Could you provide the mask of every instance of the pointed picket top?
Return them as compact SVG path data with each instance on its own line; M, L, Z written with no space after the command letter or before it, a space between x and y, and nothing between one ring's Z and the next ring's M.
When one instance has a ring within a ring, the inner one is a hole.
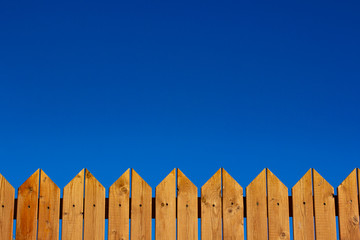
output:
M18 192L18 205L17 212L16 235L16 239L22 239L35 240L37 235L37 225L38 203L39 185L40 169L39 169L34 173L19 187Z
M258 239L268 239L267 222L267 206L266 173L266 168L246 187L246 200L247 206L246 204L247 214L247 237L249 240Z
M83 240L83 215L84 210L83 206L84 190L84 183L85 169L83 169L63 188L63 198L62 221L62 239L65 240L69 239L74 240Z
M350 239L348 240L356 239L360 239L359 213L359 207L357 179L357 169L354 169L344 181L340 185L337 189L338 197L339 223L339 233L341 239Z
M244 240L244 217L243 194L243 189L237 181L233 178L231 176L228 172L222 169L223 197L223 229L224 239Z
M222 239L222 225L221 220L222 216L221 191L221 174L222 170L220 169L201 187L201 225L202 239Z
M268 224L269 240L277 239L290 240L289 214L288 189L268 168L267 170L267 184L268 206Z
M313 214L314 210L313 210L312 175L312 169L309 169L303 177L296 183L292 189L293 223L294 240L314 240L314 223Z
M0 174L0 239L8 240L12 240L13 226L14 206L14 202L15 190L13 186Z
M161 239L168 240L176 240L176 178L175 174L176 172L174 168L161 183L157 186L155 191L156 193L155 207L156 211L155 215L156 217L155 238L161 240Z
M105 189L103 185L91 174L92 173L85 168L85 190L84 213L84 239L104 240L105 236Z
M108 239L111 240L125 239L129 239L129 208L130 186L130 169L127 169L120 178L119 178L113 183L109 189L109 200L108 223Z
M198 190L196 186L188 179L180 169L177 169L177 221L177 240L186 240L191 239L198 240Z
M317 171L313 169L313 184L314 198L315 220L315 231L317 240L336 240L337 236L336 235L336 225L335 208L334 189Z
M149 184L145 182L136 171L132 169L131 174L132 177L131 182L131 197L132 201L131 208L131 239L139 239L150 240L151 238L152 209L152 189Z
M44 171L40 170L40 183L39 206L38 229L38 240L47 239L52 239L56 240L59 236L59 225L60 203L60 188L46 175Z

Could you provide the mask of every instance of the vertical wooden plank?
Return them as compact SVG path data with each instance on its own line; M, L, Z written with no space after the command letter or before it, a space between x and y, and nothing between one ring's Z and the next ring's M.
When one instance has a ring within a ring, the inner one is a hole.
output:
M40 175L40 184L39 207L38 232L38 240L49 240L47 239L57 240L59 237L59 227L60 205L60 190L54 182L41 170Z
M268 228L269 240L290 240L289 214L288 192L288 188L267 168L267 184L268 206Z
M109 201L108 224L108 240L129 240L129 208L130 186L130 170L128 169L109 189Z
M131 200L132 198L131 207L131 240L139 240L137 239L146 240L151 240L151 234L152 212L152 190L150 186L132 169L131 190Z
M201 187L201 240L217 240L222 239L222 215L221 192L221 168Z
M177 240L198 240L198 213L197 188L178 168L177 173L177 177L178 181L177 182L178 186L177 187L178 191L177 204Z
M336 240L336 224L335 209L334 190L332 186L318 173L313 169L313 184L314 198L315 220L315 226L316 240Z
M223 169L222 175L223 191L223 240L244 240L244 217L243 194L243 190L241 186Z
M17 218L16 225L16 240L36 240L37 234L37 227L38 205L39 181L40 170L38 170L31 176L19 187L18 192Z
M12 240L13 230L14 203L15 191L15 190L5 178L0 174L0 239L5 240Z
M247 240L262 240L267 239L268 235L267 228L267 199L266 193L267 195L266 188L266 168L246 187L246 199L247 221Z
M312 174L310 169L295 185L292 189L293 223L293 232L294 240L314 240L315 233L314 232L314 217L312 185Z
M105 237L105 189L99 181L85 168L85 189L84 212L84 240L103 240Z
M156 221L155 224L155 236L156 240L176 240L176 188L175 169L173 169L168 175L156 188L155 209L156 209L155 214Z
M84 174L85 170L83 169L72 179L70 183L65 186L63 191L62 228L62 240L82 240L83 236L83 212L84 190Z
M360 240L359 210L357 178L357 173L355 168L350 174L341 184L337 189L338 197L338 203L339 217L338 215L339 223L339 231L340 239L355 240Z

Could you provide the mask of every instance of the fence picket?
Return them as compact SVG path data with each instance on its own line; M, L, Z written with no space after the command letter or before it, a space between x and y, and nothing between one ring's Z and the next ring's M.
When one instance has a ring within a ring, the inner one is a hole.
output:
M312 170L310 169L295 185L292 189L293 223L293 232L294 240L314 240L314 218L312 184Z
M84 174L85 170L83 169L64 187L63 194L63 200L62 223L62 240L82 240L83 236L83 209L84 187Z
M244 240L244 217L243 194L243 189L223 168L222 172L223 192L223 240Z
M60 190L52 180L41 170L40 173L40 184L39 207L38 232L38 240L49 240L47 239L57 240L59 237L59 225L60 203Z
M108 222L108 234L109 240L129 240L129 208L130 186L130 170L128 169L109 189L109 199Z
M39 180L40 170L38 170L33 174L19 187L18 192L17 220L16 225L16 240L36 240L37 234L37 224L38 204Z
M12 240L13 230L14 203L15 191L15 190L5 178L0 173L0 239L7 240Z
M103 240L105 237L105 189L97 179L85 168L85 190L84 213L84 240Z
M178 240L198 240L198 214L197 187L177 168L178 187L177 185L178 192L177 205L177 227L178 233L177 231Z
M313 182L314 198L315 220L315 226L316 240L336 240L336 226L335 209L334 190L332 186L318 173L313 169Z
M359 209L357 179L356 168L350 174L340 185L337 189L338 196L339 222L339 234L341 239L345 239L350 240L360 239L359 213Z
M269 240L274 240L279 239L286 240L290 240L289 215L288 190L288 188L267 168L267 180L268 202L268 226Z
M132 169L131 196L132 201L131 204L131 240L139 240L137 239L146 240L151 240L151 234L152 212L152 190L150 186Z
M217 240L222 238L222 215L221 192L221 168L201 187L201 240Z
M156 198L155 203L156 215L155 232L156 240L176 240L176 182L175 169L173 169L168 175L156 188Z

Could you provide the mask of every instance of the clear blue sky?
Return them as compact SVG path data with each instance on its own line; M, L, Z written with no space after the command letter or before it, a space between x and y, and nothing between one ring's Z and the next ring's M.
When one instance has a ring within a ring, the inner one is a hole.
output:
M298 2L290 1L218 1L173 3L156 1L62 1L57 3L46 1L7 1L0 2L0 171L15 188L19 187L37 168L41 168L62 188L83 168L87 167L105 187L109 187L127 168L133 168L154 188L173 168L179 167L199 188L222 166L245 188L262 169L267 167L290 188L312 167L320 173L335 187L360 163L360 3L356 1L343 2L325 1Z

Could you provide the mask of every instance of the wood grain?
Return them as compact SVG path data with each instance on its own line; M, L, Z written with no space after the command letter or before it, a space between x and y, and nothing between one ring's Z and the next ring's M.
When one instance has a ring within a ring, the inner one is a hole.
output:
M222 217L221 184L221 168L201 187L201 240L217 240L222 238Z
M129 208L130 186L130 168L109 188L109 199L108 222L108 240L129 240Z
M292 189L293 225L293 232L294 240L314 240L314 217L312 185L312 170L310 169L295 185Z
M62 222L62 240L83 240L83 214L84 208L83 210L84 192L84 176L85 170L83 169L64 187L63 194L63 199Z
M103 240L105 237L105 189L97 179L85 168L85 190L84 213L84 240Z
M355 240L360 239L359 211L358 191L357 180L357 169L354 169L350 174L341 184L337 189L338 196L339 224L339 233L340 239Z
M335 209L334 190L332 186L318 173L313 169L313 184L314 198L315 220L315 226L316 240L336 240L336 226Z
M55 240L59 239L59 226L60 204L60 190L56 184L46 175L44 171L40 170L40 184L39 207L38 232L38 240Z
M223 194L223 240L244 240L244 217L243 194L243 189L223 168L222 172Z
M177 172L177 177L178 181L177 182L178 186L177 187L178 191L177 204L177 240L198 240L198 203L197 199L198 191L196 186L178 169Z
M155 234L156 240L176 240L176 182L175 169L173 169L168 175L156 188L156 193L155 208L156 210L155 215L156 219L155 228Z
M0 174L0 239L5 240L12 240L13 230L14 203L15 191L15 190L5 178Z
M37 234L37 224L38 208L38 204L39 184L40 170L38 170L31 176L19 187L18 192L17 220L16 223L16 240L36 240Z
M290 240L289 214L288 192L288 188L267 168L267 188L268 194L267 192L268 198L268 228L269 240Z
M151 235L152 213L152 190L150 186L132 169L131 184L131 197L132 201L131 206L131 240L151 240Z
M266 184L266 169L264 169L248 186L246 189L247 219L247 240L264 240L268 238L267 225L267 198L266 193L267 195Z

